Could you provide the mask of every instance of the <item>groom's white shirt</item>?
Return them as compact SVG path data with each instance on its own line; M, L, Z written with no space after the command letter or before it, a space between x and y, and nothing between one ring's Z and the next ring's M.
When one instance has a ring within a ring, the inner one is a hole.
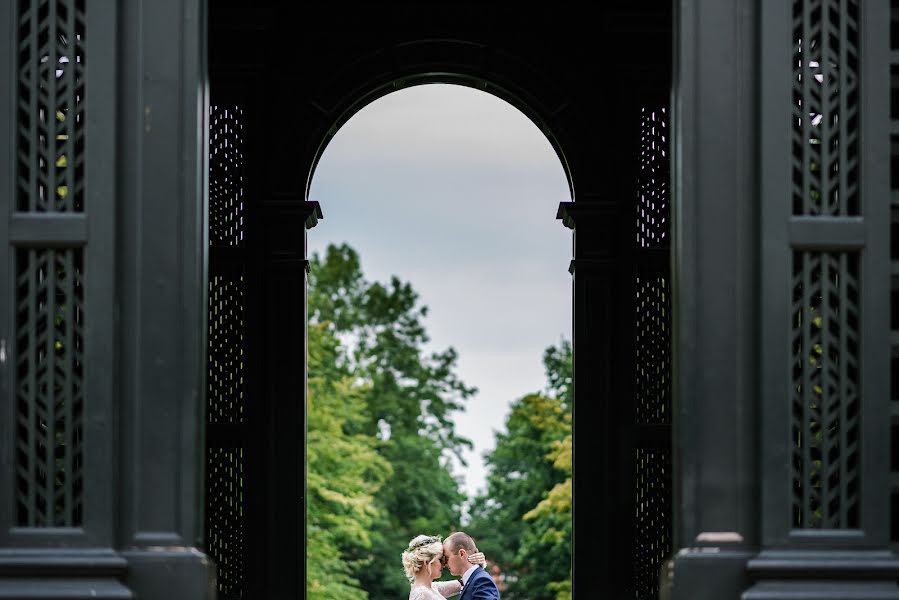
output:
M478 565L471 565L462 576L462 583L463 587L466 585L468 580Z

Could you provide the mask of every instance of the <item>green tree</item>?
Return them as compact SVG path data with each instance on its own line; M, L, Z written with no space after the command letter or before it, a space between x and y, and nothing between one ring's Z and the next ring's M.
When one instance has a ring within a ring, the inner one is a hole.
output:
M562 339L557 346L550 346L545 349L543 356L543 360L547 381L546 395L559 400L564 403L566 410L570 412L573 399L573 366L572 347L570 341Z
M361 589L354 572L365 565L365 559L346 560L348 556L363 556L372 546L370 528L381 516L381 509L373 501L376 494L391 473L390 464L378 455L374 438L358 432L365 401L366 386L357 382L346 369L338 366L341 350L338 341L324 323L310 326L308 331L309 363L307 430L307 598L321 600L353 600L369 597Z
M545 350L544 361L548 384L544 393L527 395L513 403L505 424L505 433L497 433L495 449L486 457L490 470L486 494L473 502L471 530L479 541L479 546L500 569L508 586L503 595L506 599L555 600L570 596L571 509L571 346L564 341Z
M547 590L555 593L555 600L571 600L571 543L573 522L572 503L572 466L573 448L570 424L573 395L573 372L572 349L568 341L563 340L558 346L550 346L544 353L544 362L548 381L547 394L559 400L566 415L569 432L563 439L554 441L547 457L552 463L555 469L566 478L552 487L536 507L526 513L523 518L532 524L526 530L519 553L519 561L532 569L545 560L557 567L552 570L555 579L547 584ZM568 570L563 569L568 564Z
M310 330L322 326L345 351L332 353L333 364L327 367L348 374L358 385L354 389L361 395L356 418L344 420L344 431L371 439L378 456L392 468L371 501L378 511L368 526L366 543L342 547L342 556L350 567L350 577L373 597L401 597L409 592L402 572L399 555L410 539L420 533L444 534L458 526L463 498L459 482L450 474L449 455L455 454L461 461L461 451L472 443L456 433L451 417L475 391L461 382L455 374L457 355L452 348L429 354L423 350L428 340L423 321L428 312L411 285L394 277L387 283L366 281L358 254L346 244L327 248L323 257L314 254L310 262L309 311Z
M543 564L549 563L554 567L545 571L552 574L551 581L545 584L547 590L555 593L555 600L571 600L571 571L572 501L572 437L570 433L566 437L553 443L553 447L547 457L566 478L552 487L543 499L532 509L523 515L523 519L530 524L525 530L517 560L531 573L537 572ZM526 577L522 584L527 585L530 577Z

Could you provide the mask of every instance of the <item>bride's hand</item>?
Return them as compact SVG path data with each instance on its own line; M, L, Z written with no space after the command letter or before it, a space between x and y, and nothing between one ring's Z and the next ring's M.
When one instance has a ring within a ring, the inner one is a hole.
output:
M474 564L479 564L482 568L486 568L486 560L484 555L482 552L479 552L468 555L468 559L469 563Z

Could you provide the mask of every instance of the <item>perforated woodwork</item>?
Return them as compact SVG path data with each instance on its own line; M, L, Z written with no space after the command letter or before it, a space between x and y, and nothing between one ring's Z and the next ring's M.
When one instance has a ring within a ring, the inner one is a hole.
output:
M639 247L660 247L669 245L670 216L669 201L669 173L667 108L659 107L655 109L641 108L641 145L639 165L637 215L637 242Z
M859 527L860 479L859 313L859 261L857 253L795 252L793 267L793 296L791 338L792 374L792 435L793 527L798 528L838 529Z
M243 423L245 411L245 386L244 339L245 331L244 308L244 277L240 272L211 275L209 286L208 339L207 420L211 423Z
M634 475L635 521L634 528L633 586L635 598L649 600L658 597L660 569L672 550L671 387L670 220L667 106L658 102L653 107L640 109L638 131L640 146L637 174L637 220L635 297L635 350L634 417L636 440Z
M16 208L21 211L48 212L80 212L84 210L85 102L85 0L52 1L20 0L18 4L17 82L16 179Z
M635 599L653 599L658 597L659 585L659 570L671 551L671 527L672 469L671 452L667 449L646 449L638 448L636 452L636 536L637 542L635 560Z
M207 451L207 519L210 525L207 530L207 550L215 562L217 569L218 598L228 599L244 597L244 585L246 562L245 550L244 487L244 453L241 447L220 447L210 446Z
M83 351L84 307L82 249L17 249L16 254L16 334L15 345L16 367L16 522L21 527L75 527L81 525L83 518Z
M15 392L16 396L15 463L15 521L21 527L79 527L83 521L83 408L84 328L83 249L55 246L51 248L15 248ZM85 211L85 0L20 0L16 5L16 65L15 194L14 207L23 218L49 212L66 213Z
M671 378L670 297L668 278L662 275L637 277L636 286L637 301L636 346L636 362L637 380L635 394L637 424L656 424L671 423L671 409L670 400Z
M209 203L209 239L211 245L230 246L238 246L244 243L244 118L242 107L231 105L228 106L210 106L210 122L209 145L210 152Z
M858 98L859 8L857 0L794 0L793 5L793 174L793 215L860 215L859 186L859 115Z
M215 104L210 105L209 218L209 241L210 249L208 303L206 435L207 449L206 514L206 550L216 564L218 597L223 598L245 598L247 576L246 479L248 468L245 453L248 437L247 375L246 254L244 240L246 208L244 202L245 142L244 107L231 103Z

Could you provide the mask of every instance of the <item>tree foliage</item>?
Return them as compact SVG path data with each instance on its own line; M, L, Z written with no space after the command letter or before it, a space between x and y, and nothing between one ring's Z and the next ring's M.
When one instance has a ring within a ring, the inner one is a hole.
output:
M457 356L454 348L427 354L423 346L429 341L423 322L427 312L411 285L394 277L387 283L366 281L358 254L347 245L328 247L323 258L315 255L311 259L309 304L310 356L315 344L331 345L325 353L329 364L315 364L310 358L310 397L315 401L312 381L323 378L343 382L328 388L337 410L342 410L341 428L345 436L367 440L367 448L376 456L367 467L355 467L359 480L374 483L356 498L365 500L364 532L356 530L354 544L342 536L336 545L349 566L345 580L376 597L403 597L409 590L400 565L400 554L410 539L420 533L447 533L459 525L463 497L449 467L448 455L461 456L461 451L472 443L455 432L452 416L476 390L463 384L455 374ZM310 455L312 443L330 443L329 452L342 447L331 440L317 440L309 433ZM324 462L320 476L330 481L334 466ZM350 505L342 506L319 505L321 509L339 508L349 515ZM308 461L309 483L315 478L312 460ZM350 459L368 460L361 450ZM314 515L319 521L332 516ZM327 532L338 529L335 521ZM319 408L313 403L310 415Z
M545 350L544 361L548 384L544 393L526 395L513 403L506 423L505 432L496 434L496 448L486 457L490 470L486 495L477 499L473 508L473 521L471 529L480 540L479 545L499 566L507 586L504 599L563 600L570 597L572 511L571 354L571 345L564 341Z
M450 459L454 454L464 466L461 452L472 443L454 430L453 418L475 391L456 376L457 354L453 348L426 353L428 338L424 323L427 313L412 285L395 277L384 283L366 280L358 253L347 245L333 246L310 260L308 308L309 367L307 429L307 597L317 600L405 597L409 590L399 559L409 539L420 533L445 535L461 527L462 484L451 474ZM488 494L473 501L473 522L466 525L490 560L501 568L508 586L503 598L570 600L571 476L571 346L565 341L544 351L548 389L516 400L489 459Z
M346 369L338 366L340 347L336 339L323 323L308 327L309 364L307 430L307 595L310 599L347 600L368 597L359 588L359 581L354 572L364 565L364 561L346 559L350 556L362 556L373 547L370 532L374 524L383 518L382 509L373 502L375 495L392 473L391 465L377 453L376 438L359 433L367 386L356 381Z

